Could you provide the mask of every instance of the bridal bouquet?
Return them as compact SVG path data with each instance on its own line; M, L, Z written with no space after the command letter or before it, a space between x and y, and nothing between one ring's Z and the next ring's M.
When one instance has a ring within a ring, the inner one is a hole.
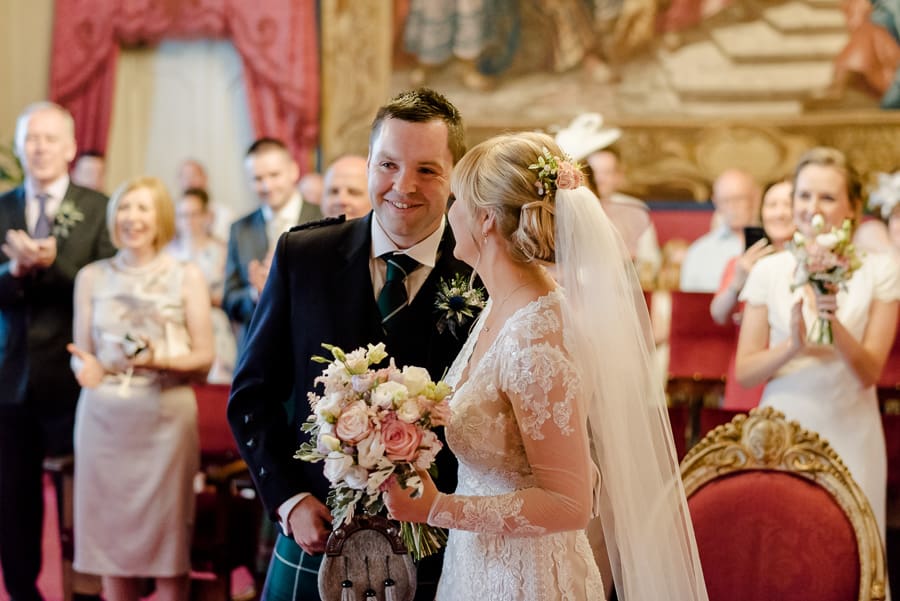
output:
M315 361L328 364L323 373L314 382L325 385L323 394L308 393L312 412L302 427L312 438L302 445L294 457L309 462L324 461L324 474L332 486L327 502L332 512L335 528L351 520L358 510L375 515L384 511L383 494L391 477L397 479L402 488L415 488L415 495L421 495L423 486L417 470L435 471L434 460L443 445L431 428L445 425L449 417L448 397L452 389L442 381L433 382L425 368L408 366L398 369L391 358L387 367L376 369L372 368L388 357L383 344L373 345L347 353L338 347L324 344L334 358L314 357ZM402 522L401 537L415 560L434 554L447 540L446 531L423 524L413 524Z
M792 290L810 283L819 293L826 293L846 286L846 282L861 265L861 261L852 242L852 224L850 220L845 220L840 228L833 228L828 232L824 232L824 218L820 215L814 215L811 224L815 233L812 239L807 239L799 232L795 233L790 248L798 263L791 289ZM833 344L832 323L827 319L818 316L809 332L808 339L816 344Z

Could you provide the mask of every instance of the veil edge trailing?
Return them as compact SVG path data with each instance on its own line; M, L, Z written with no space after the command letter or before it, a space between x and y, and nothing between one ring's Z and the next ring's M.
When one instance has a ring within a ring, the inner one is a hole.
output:
M654 601L664 599L703 601L708 599L671 431L663 385L654 368L652 329L642 292L626 246L591 191L583 186L573 189L556 189L556 271L567 298L562 309L571 353L582 375L593 459L600 471L599 512L618 596L621 601Z

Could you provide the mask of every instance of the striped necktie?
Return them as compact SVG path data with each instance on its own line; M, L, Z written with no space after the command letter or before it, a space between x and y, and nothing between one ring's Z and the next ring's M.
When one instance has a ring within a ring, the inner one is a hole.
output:
M386 274L385 283L379 294L377 301L378 307L382 317L382 325L389 330L391 319L408 304L408 296L405 283L405 278L421 264L407 254L393 253L387 253L378 257L386 262Z

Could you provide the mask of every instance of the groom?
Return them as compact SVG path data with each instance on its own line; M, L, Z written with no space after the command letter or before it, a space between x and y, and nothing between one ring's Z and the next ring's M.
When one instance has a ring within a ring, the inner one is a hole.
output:
M463 126L458 110L441 95L425 88L400 94L380 108L371 127L368 162L368 190L373 211L359 220L332 219L296 228L280 238L266 284L249 328L245 348L236 370L227 412L231 427L269 515L280 523L283 534L277 541L263 592L263 601L318 600L317 573L331 528L331 514L324 503L329 489L322 466L293 459L294 452L307 437L299 428L311 412L307 397L323 367L310 359L325 352L321 343L335 344L348 351L370 343L383 342L398 366L417 365L428 369L433 379L439 379L459 351L465 336L456 339L447 329L439 333L434 305L439 282L470 270L453 256L454 240L445 219L452 167L465 151ZM417 600L434 599L443 554L424 559L419 565ZM439 487L449 493L456 488L456 464L447 448L438 455ZM293 417L285 415L285 402L291 400Z

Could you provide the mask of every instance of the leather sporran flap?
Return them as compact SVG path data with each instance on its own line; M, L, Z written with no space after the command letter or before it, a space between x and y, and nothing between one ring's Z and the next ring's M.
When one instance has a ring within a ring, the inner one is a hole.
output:
M318 576L319 594L323 601L412 601L416 590L416 568L401 539L398 525L380 516L360 515L331 533L326 546L326 554L322 562Z

